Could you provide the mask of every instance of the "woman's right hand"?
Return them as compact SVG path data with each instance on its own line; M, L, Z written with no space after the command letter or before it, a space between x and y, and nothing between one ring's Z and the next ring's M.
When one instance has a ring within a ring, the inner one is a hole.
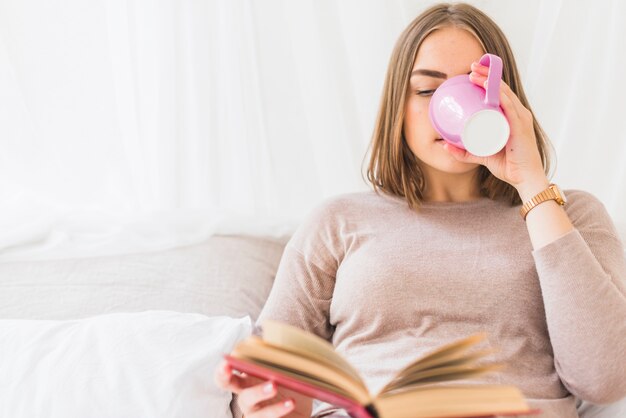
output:
M284 417L295 409L295 404L294 399L289 398L281 393L273 382L263 380L249 376L244 373L237 375L233 374L232 370L226 361L222 361L216 370L215 375L215 380L218 386L224 389L232 392L238 394L238 404L245 418L271 418Z

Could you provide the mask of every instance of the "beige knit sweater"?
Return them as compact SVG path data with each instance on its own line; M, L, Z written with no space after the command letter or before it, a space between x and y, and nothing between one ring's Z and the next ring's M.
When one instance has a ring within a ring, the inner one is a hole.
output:
M338 196L323 203L300 227L285 248L273 289L256 325L269 318L288 322L325 338L361 372L372 392L378 391L403 365L447 342L485 330L490 345L500 350L492 358L509 364L504 371L485 376L480 381L518 385L532 405L542 409L545 417L577 418L574 396L596 403L612 402L626 395L626 264L623 247L603 205L589 193L569 190L566 210L576 229L534 252L518 207L487 199L461 203L425 203L419 213L410 210L403 199L370 192ZM316 412L319 416L331 406L320 403Z

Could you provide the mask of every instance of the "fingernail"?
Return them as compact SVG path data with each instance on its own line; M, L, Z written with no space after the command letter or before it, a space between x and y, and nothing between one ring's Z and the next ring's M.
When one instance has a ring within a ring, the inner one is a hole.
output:
M268 383L263 387L263 391L268 394L273 392L274 390L274 386L272 382Z
M288 400L286 401L285 401L283 405L284 405L285 408L291 408L293 406L293 402L292 400Z

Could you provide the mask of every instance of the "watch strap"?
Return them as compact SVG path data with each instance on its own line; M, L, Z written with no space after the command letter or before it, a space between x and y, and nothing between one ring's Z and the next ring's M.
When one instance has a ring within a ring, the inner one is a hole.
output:
M564 205L565 201L556 190L558 186L552 183L544 190L536 195L531 199L523 204L522 208L520 210L520 214L525 221L528 214L533 208L546 201L552 200L556 201L560 205Z

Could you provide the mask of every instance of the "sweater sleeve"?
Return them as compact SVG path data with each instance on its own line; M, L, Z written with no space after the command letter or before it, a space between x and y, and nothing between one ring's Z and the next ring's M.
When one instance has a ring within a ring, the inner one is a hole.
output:
M556 370L565 386L576 396L593 403L609 403L626 396L626 262L624 250L611 219L601 202L588 193L576 191L571 193L567 210L575 229L549 244L533 252L544 301L547 325L554 353Z
M266 318L284 322L312 333L330 341L334 330L330 323L330 306L334 290L336 272L339 265L337 229L333 225L334 214L333 202L327 202L314 211L297 230L287 244L279 265L272 289L256 323L255 332L260 334L262 323Z

